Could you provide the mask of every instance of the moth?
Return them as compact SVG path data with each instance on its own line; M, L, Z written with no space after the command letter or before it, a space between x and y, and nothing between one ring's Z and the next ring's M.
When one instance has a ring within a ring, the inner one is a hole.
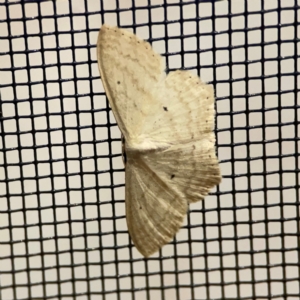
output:
M147 257L155 253L164 245L170 242L182 225L188 209L189 204L203 199L215 185L220 184L221 176L218 160L215 153L214 116L214 92L212 86L203 83L199 77L188 71L180 70L171 72L167 75L162 57L154 51L148 42L142 40L132 33L120 28L103 25L99 32L97 43L97 56L100 75L112 110L123 137L124 142L125 172L125 194L126 218L129 232L134 245L143 256Z

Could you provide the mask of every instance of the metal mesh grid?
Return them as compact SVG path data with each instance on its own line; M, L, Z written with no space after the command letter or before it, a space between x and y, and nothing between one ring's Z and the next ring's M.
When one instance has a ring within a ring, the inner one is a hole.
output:
M209 3L198 1L161 0L43 1L0 1L0 90L1 94L0 141L0 299L282 299L299 299L300 270L299 215L299 104L298 100L299 62L299 4L296 0L274 1L224 1ZM150 41L155 49L165 56L168 70L185 68L197 73L206 81L211 81L216 89L217 148L223 175L222 184L203 202L192 205L185 224L172 243L164 247L161 252L148 259L143 259L132 245L126 228L124 202L124 171L121 157L120 134L108 105L97 70L95 44L99 28L104 22L132 29L141 37Z

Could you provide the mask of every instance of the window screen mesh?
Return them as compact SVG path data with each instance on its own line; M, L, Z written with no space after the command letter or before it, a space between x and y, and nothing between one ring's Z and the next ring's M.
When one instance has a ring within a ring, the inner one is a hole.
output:
M300 272L299 209L299 4L296 0L203 1L155 0L102 0L12 1L0 0L0 207L0 299L200 299L299 299ZM214 85L216 92L216 123L217 149L224 181L204 201L191 205L186 221L175 240L149 259L143 259L131 242L126 225L124 195L124 169L121 156L120 133L108 104L98 72L95 47L98 31L102 23L121 26L135 32L142 38L151 42L155 50L166 58L167 71L180 68L188 69Z

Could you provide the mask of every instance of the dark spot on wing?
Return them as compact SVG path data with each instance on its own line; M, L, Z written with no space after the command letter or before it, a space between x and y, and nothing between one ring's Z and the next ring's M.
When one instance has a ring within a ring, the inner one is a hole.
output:
M117 84L120 84L120 81L117 81Z
M168 111L168 108L167 107L163 107L164 110L167 111Z
M173 173L171 176L171 178L172 180L175 176Z

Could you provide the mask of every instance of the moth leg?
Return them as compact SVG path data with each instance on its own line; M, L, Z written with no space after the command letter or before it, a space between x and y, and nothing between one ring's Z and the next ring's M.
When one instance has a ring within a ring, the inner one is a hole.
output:
M126 141L124 136L122 133L121 135L122 151L122 158L124 166L124 168L126 168L127 158L126 154L125 145Z

